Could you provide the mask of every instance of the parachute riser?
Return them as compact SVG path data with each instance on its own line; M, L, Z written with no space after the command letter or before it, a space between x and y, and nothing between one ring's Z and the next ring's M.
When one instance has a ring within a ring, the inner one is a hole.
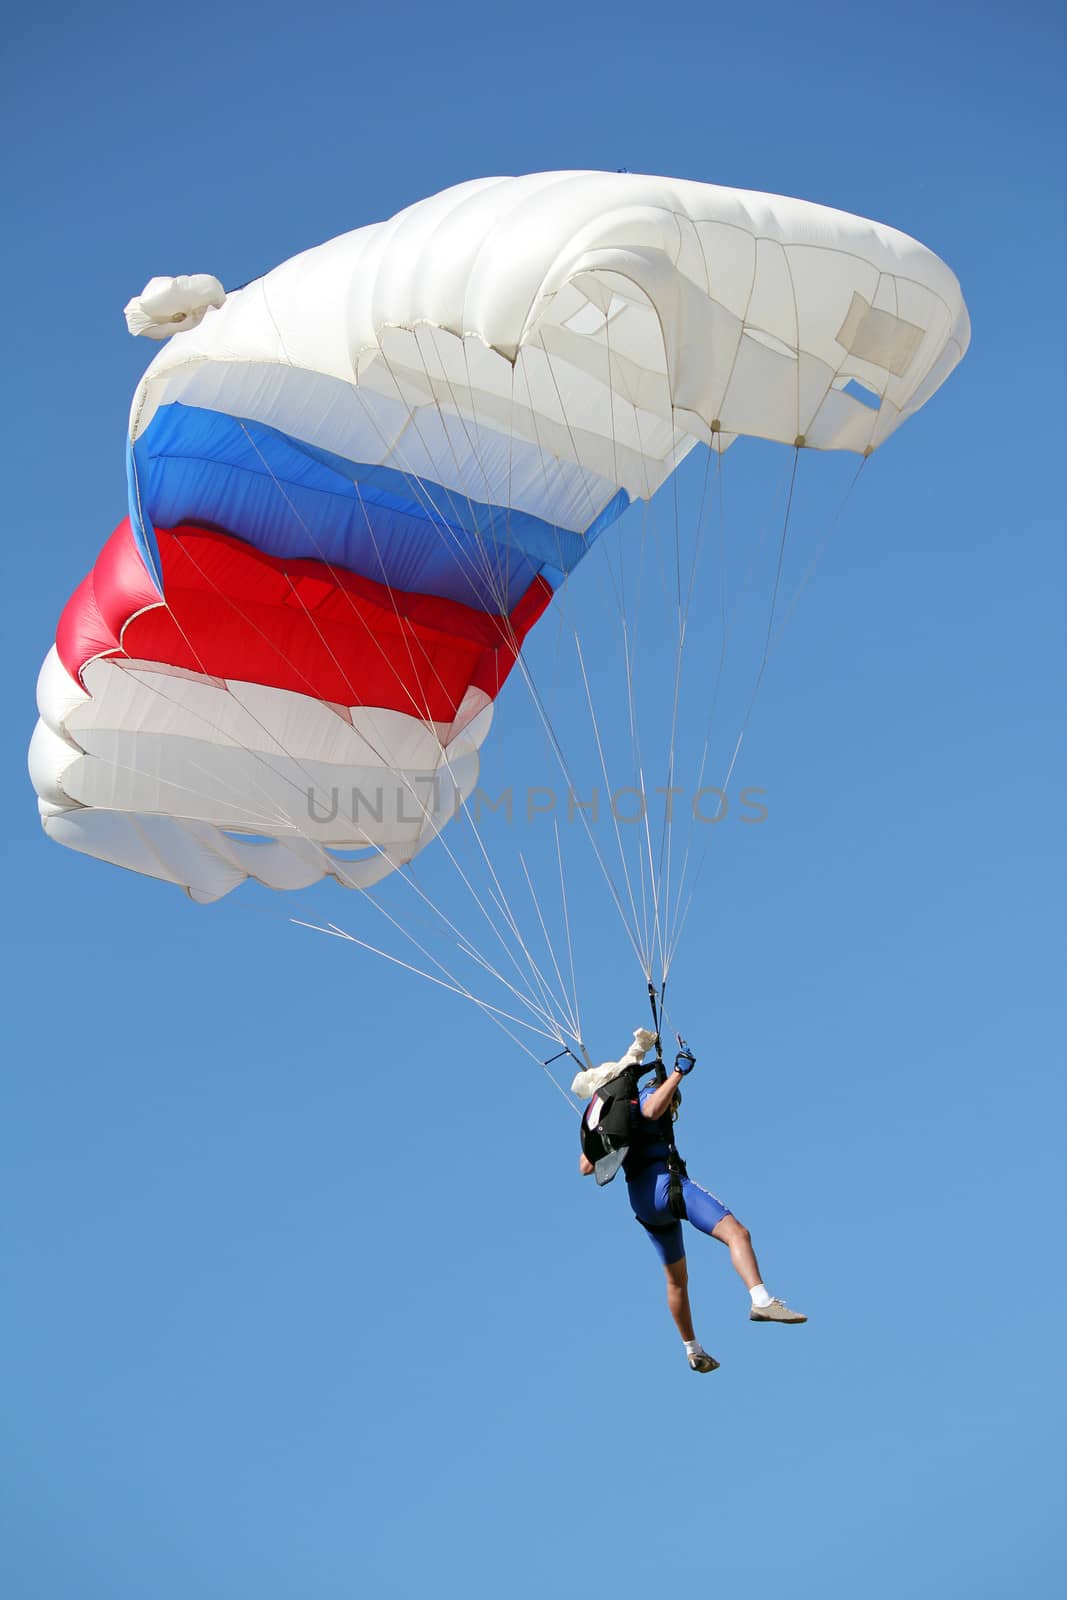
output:
M648 995L654 1023L656 1058L655 1067L657 1083L663 1083L668 1075L662 1053L662 1042L660 1032L660 1019L663 1012L663 997L665 993L665 982L662 990L658 994L651 980L648 985ZM675 1037L679 1046L675 1061L675 1070L682 1059L695 1065L695 1058L687 1042L680 1033L676 1032Z
M648 985L648 996L654 1024L656 1058L655 1067L657 1084L665 1081L667 1074L662 1055L662 1044L660 1032L660 1019L663 996L665 992L665 981L662 992L658 992L650 979Z
M667 1146L668 1192L668 1209L677 1220L687 1220L683 1183L688 1176L686 1166L677 1149L673 1131L673 1119L668 1115L666 1119L665 1140ZM648 986L648 995L654 1023L656 1059L655 1066L656 1080L659 1085L666 1081L668 1074L663 1058L660 1026L665 990L665 981L659 994L650 979ZM688 1048L678 1034L679 1043L682 1048L677 1059L681 1059L683 1052L688 1059Z

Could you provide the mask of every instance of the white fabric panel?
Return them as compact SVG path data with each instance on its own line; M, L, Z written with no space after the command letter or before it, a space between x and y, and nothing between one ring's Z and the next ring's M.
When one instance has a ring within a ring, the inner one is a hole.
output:
M55 733L62 733L66 717L74 709L88 700L89 696L86 690L69 675L54 644L46 656L39 673L37 684L37 705L40 716Z
M367 887L410 859L444 827L478 782L479 747L490 728L494 707L482 690L469 691L452 726L432 729L415 717L375 707L332 707L308 697L255 684L223 683L191 672L99 659L86 668L88 693L72 682L53 650L38 680L41 717L31 742L29 763L45 831L61 842L99 858L181 884L199 899L215 899L249 876L278 889L306 886L329 874L349 887Z
M51 806L62 808L71 804L63 780L68 769L81 758L81 750L52 730L44 720L40 719L35 726L27 754L29 775L40 800Z
M61 725L66 734L84 747L85 737L100 728L134 728L141 732L196 739L295 759L356 766L379 763L398 753L415 767L435 765L447 730L442 724L435 730L418 718L385 708L335 706L297 692L241 681L212 679L184 669L169 669L155 664L98 659L87 666L84 679L90 695L66 714Z
M679 180L614 173L566 172L473 181L418 203L387 222L356 231L294 258L206 314L201 325L173 340L154 361L134 401L130 434L136 439L158 403L196 389L193 369L213 363L212 403L246 416L251 366L296 368L385 395L400 382L409 404L441 407L559 456L636 493L651 493L682 449L678 428L706 440L713 422L723 432L862 452L875 447L942 382L968 345L969 322L956 277L932 252L895 229L811 203ZM562 393L530 401L512 386L511 363L542 342L563 365ZM305 421L270 396L266 384L257 416L307 438L320 422L321 402L308 400ZM856 376L885 401L879 413L833 386L839 376ZM486 499L480 450L462 468L462 491ZM588 304L614 310L607 320L581 319L573 290L580 281ZM605 470L613 428L624 449L619 476ZM433 447L424 475L442 478L450 453ZM609 382L621 399L613 406L605 398L608 349L620 358ZM632 406L667 426L669 437L641 425ZM578 433L561 447L561 404ZM547 440L539 430L545 418L557 427ZM857 295L871 310L857 316Z
M106 862L182 886L198 901L210 903L252 877L278 890L307 888L323 877L322 853L285 845L240 845L213 828L156 816L137 817L110 811L75 810L43 820L46 834L59 843Z
M420 348L413 336L387 332L385 353L364 369L360 384L384 382L411 407L411 425L394 454L394 464L406 466L407 452L417 439L426 452L425 475L478 499L488 499L481 439L490 428L498 433L497 455L506 460L516 441L537 440L524 477L527 495L521 502L514 484L499 503L525 509L562 525L586 526L621 486L633 496L648 496L668 474L675 459L695 442L669 421L668 392L663 374L647 374L622 358L617 364L591 341L569 338L565 330L542 327L543 347L525 345L514 368L507 367L514 400L487 389L472 390L456 379L432 376L417 364ZM651 397L660 402L660 411L640 409ZM439 414L439 425L426 422L435 409ZM590 370L582 372L574 361L578 359ZM615 383L606 387L609 370Z
M437 767L385 766L330 765L308 760L298 762L279 755L259 755L198 740L165 735L102 730L84 734L84 754L63 768L62 791L73 804L140 813L156 813L213 823L227 829L312 837L342 849L374 844L391 847L410 845L420 834L425 811L433 808Z
M188 886L191 874L182 871L182 856L189 853L190 835L187 827L164 818L134 819L114 812L73 809L64 814L43 819L44 831L55 841L100 859L146 875ZM217 878L217 869L213 861L205 867L201 880L205 883ZM242 881L242 875L235 873L232 888ZM191 861L193 879L198 878L195 862Z
M417 838L409 846L360 851L358 861L334 857L326 847L304 838L240 840L207 823L150 814L133 814L107 809L73 808L60 812L42 804L42 826L55 841L109 863L181 885L198 901L214 901L251 877L278 891L305 888L330 875L344 887L367 889L410 859L448 823L463 798L472 791L477 778L477 757L468 755L450 773L454 783L442 782L440 809L426 819Z
M210 275L200 274L191 276L157 277L150 280L141 293L128 302L124 312L129 331L135 335L143 335L156 340L165 340L181 329L198 325L208 307L218 308L224 303L225 293L219 280Z

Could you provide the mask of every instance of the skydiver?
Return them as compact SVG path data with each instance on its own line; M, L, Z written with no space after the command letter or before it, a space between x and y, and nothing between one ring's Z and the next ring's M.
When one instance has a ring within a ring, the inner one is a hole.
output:
M588 1101L629 1070L634 1094L627 1096L628 1147L621 1161L631 1207L664 1265L668 1308L685 1346L689 1367L700 1374L716 1370L720 1363L708 1354L695 1336L688 1290L688 1273L681 1222L669 1207L670 1176L669 1163L673 1145L673 1126L681 1100L680 1083L696 1063L686 1050L663 1081L636 1088L642 1061L658 1040L648 1029L636 1029L633 1043L622 1059L577 1073L571 1091ZM727 1246L734 1267L750 1293L750 1321L764 1323L802 1324L807 1318L767 1292L752 1245L750 1232L715 1195L689 1179L681 1162L678 1166L685 1219L699 1230ZM578 1165L582 1176L590 1175L597 1169L583 1149Z

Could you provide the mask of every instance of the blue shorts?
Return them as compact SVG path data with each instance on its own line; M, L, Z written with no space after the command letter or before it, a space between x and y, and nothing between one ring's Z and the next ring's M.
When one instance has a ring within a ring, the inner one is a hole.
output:
M670 1214L667 1201L670 1176L665 1169L654 1164L628 1183L628 1195L637 1220L641 1223L664 1265L671 1265L686 1256L681 1222ZM713 1195L686 1177L682 1183L688 1221L700 1231L710 1235L721 1220L732 1213Z

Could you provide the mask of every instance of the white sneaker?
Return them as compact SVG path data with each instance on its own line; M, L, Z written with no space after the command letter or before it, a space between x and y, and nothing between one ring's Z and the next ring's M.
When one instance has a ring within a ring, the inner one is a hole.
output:
M789 1324L802 1324L808 1320L805 1315L791 1309L780 1299L774 1297L767 1306L760 1308L753 1306L750 1312L750 1320L756 1322L777 1322Z
M721 1364L704 1351L688 1356L689 1367L695 1372L708 1373L717 1370Z

